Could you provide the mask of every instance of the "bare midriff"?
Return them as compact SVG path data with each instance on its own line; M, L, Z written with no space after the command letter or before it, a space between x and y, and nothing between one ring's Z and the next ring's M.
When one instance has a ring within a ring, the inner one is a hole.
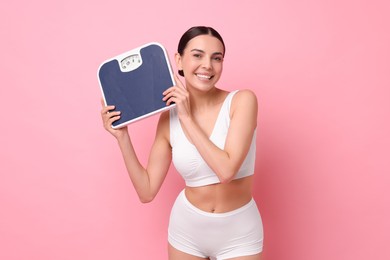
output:
M253 176L250 176L238 179L222 184L220 183L198 187L185 187L185 194L189 202L199 209L207 212L216 213L223 213L231 211L239 208L247 204L252 198L252 186Z

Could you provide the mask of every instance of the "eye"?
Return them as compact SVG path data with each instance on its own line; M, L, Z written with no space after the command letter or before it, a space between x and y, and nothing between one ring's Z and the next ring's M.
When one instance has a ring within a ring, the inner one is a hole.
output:
M220 56L216 56L215 55L214 60L219 61L223 61L223 58Z
M192 55L195 57L196 58L201 58L201 54L196 53Z

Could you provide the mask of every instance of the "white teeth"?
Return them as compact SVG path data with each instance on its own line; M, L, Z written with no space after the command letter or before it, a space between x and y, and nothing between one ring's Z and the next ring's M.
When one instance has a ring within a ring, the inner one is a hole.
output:
M196 74L197 76L201 78L209 79L212 77L210 76L198 74Z

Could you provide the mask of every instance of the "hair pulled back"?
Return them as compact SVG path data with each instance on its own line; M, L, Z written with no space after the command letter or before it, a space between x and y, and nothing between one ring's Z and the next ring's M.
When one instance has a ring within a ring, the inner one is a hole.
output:
M194 26L189 29L184 33L180 39L178 46L178 50L177 50L180 55L183 55L185 49L189 41L194 38L200 35L210 35L216 38L221 41L224 50L223 55L224 57L226 50L225 45L223 40L221 36L216 30L211 27L203 26ZM178 70L179 75L184 76L184 74L182 70Z

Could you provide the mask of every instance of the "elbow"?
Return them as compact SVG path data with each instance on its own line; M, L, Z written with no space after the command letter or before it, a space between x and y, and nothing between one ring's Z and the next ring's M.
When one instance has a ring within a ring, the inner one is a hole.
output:
M221 174L219 178L221 184L226 184L231 182L234 178L236 174L235 172L233 172L229 173Z
M140 195L139 193L139 198L140 202L144 204L152 202L154 200L155 196L151 194L145 195Z
M221 184L226 184L230 183L233 179L234 178L221 178L220 181Z
M139 199L141 203L146 204L151 202L153 200L151 199L141 198Z
M153 201L153 198L145 197L139 197L140 202L144 204L149 203Z

